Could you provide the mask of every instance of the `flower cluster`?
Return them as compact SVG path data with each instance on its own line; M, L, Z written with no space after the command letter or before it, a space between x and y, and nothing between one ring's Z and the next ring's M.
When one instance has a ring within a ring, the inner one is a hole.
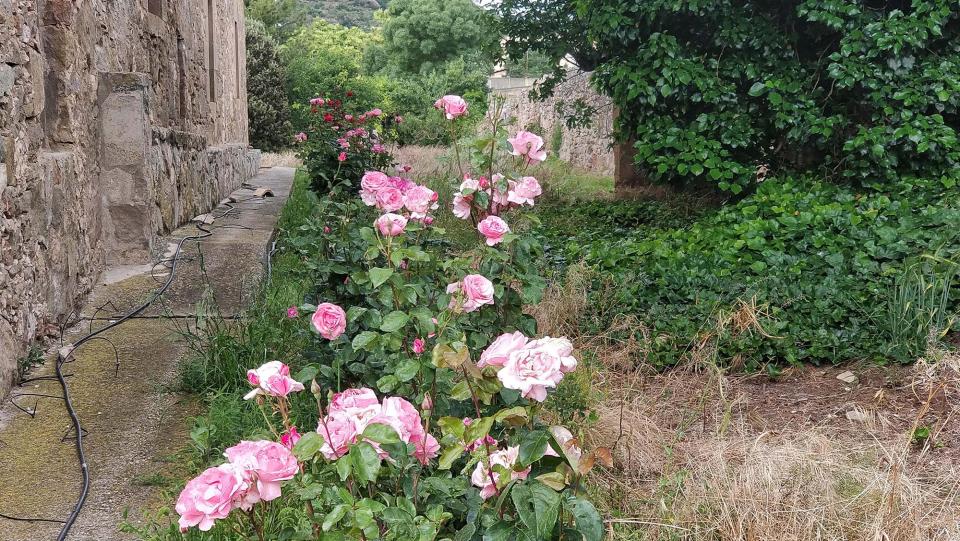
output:
M494 215L499 215L504 212L522 205L533 206L536 198L542 194L542 188L536 178L529 176L521 176L517 180L509 179L499 174L495 174L491 180L483 176L475 179L469 176L465 176L453 198L452 205L454 215L462 219L469 219L476 210L481 216Z
M324 443L320 450L325 457L331 460L337 460L347 453L349 446L363 439L362 435L370 424L383 424L394 429L402 442L413 446L412 456L425 465L436 456L440 448L438 441L424 429L420 414L411 403L401 397L387 397L381 403L372 389L362 388L346 390L333 396L326 416L319 421L317 431L324 438ZM386 452L380 451L382 459L387 457ZM377 442L368 442L379 450Z
M434 221L430 213L438 208L438 194L426 186L419 185L408 179L397 176L392 177L378 171L367 171L361 179L360 198L365 204L387 212L375 222L377 229L382 235L391 237L401 235L406 227L408 219L418 220L428 226ZM406 212L408 217L397 213L402 211Z
M281 495L280 482L292 479L299 471L299 464L289 449L280 443L268 441L243 441L225 451L227 463L207 469L197 477L188 482L178 498L175 509L180 516L179 525L182 532L195 525L202 531L210 530L216 520L226 518L233 509L248 511L259 501L272 501Z

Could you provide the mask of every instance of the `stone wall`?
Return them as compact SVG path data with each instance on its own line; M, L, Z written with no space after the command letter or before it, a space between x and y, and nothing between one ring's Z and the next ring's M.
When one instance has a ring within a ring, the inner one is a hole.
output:
M159 236L209 208L256 172L258 154L248 149L243 2L239 0L0 0L0 397L13 381L15 363L30 343L56 333L59 322L68 318L108 264L146 263Z
M536 81L532 79L497 77L488 80L492 94L505 97L504 116L516 118L514 128L535 128L546 141L548 149L552 152L557 149L551 148L559 137L560 145L556 155L561 159L584 169L603 174L613 174L615 169L614 153L612 147L613 112L609 99L596 92L589 84L589 73L581 73L572 76L559 85L551 98L543 101L533 101L527 96ZM557 107L569 111L573 103L579 99L597 110L589 127L573 129L568 128Z

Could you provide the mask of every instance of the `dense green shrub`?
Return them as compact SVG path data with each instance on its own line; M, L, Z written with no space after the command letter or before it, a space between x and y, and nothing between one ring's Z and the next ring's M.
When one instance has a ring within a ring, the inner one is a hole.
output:
M938 181L889 183L887 194L867 189L856 191L820 181L784 178L762 184L754 195L682 227L668 216L645 221L654 224L661 220L672 229L635 229L631 239L628 227L584 228L584 235L570 235L569 222L558 222L545 239L565 238L567 257L583 257L616 284L616 312L638 315L650 332L648 360L659 367L678 363L703 332L712 331L719 312L737 309L740 301L756 300L764 333L755 330L741 333L730 327L720 331L720 359L739 359L751 367L767 361L839 362L859 359L911 361L922 352L929 327L913 331L909 341L902 336L903 308L892 301L905 274L919 272L934 281L937 274L955 272L954 263L923 257L935 253L940 260L960 259L960 197ZM960 298L960 284L947 290L946 311L955 314ZM624 223L615 205L612 219L595 216L592 222ZM578 223L591 222L589 212Z
M288 99L286 93L286 67L279 53L279 48L273 37L269 35L261 22L253 19L246 20L247 79L249 135L251 145L266 151L274 151L282 149L290 145L292 138L292 129L289 119Z
M636 139L636 161L654 178L670 182L713 181L721 188L736 193L756 187L755 169L765 163L776 173L803 171L870 184L894 181L902 175L914 175L954 184L958 176L960 103L960 13L955 2L944 0L887 1L821 0L762 1L578 0L580 18L587 20L597 48L609 56L595 71L594 81L620 108L618 124L622 136Z

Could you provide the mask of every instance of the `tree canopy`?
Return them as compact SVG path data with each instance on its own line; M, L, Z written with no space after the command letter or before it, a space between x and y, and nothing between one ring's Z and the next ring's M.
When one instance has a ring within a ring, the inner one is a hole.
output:
M252 145L266 151L273 151L281 149L289 145L291 136L288 101L286 93L286 69L279 52L279 47L274 39L267 32L262 22L248 18L246 25L246 31L248 110L250 141Z
M491 32L492 24L489 14L469 0L392 0L388 6L383 24L383 33L386 51L400 69L410 73L427 73L448 61L478 51L491 57L497 44L496 32Z

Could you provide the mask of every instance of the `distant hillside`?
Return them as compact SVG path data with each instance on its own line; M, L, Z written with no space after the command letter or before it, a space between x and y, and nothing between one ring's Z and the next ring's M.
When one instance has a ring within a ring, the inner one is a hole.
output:
M373 12L386 7L388 0L301 0L301 1L310 17L316 17L350 27L354 26L365 28L372 26L373 22Z

